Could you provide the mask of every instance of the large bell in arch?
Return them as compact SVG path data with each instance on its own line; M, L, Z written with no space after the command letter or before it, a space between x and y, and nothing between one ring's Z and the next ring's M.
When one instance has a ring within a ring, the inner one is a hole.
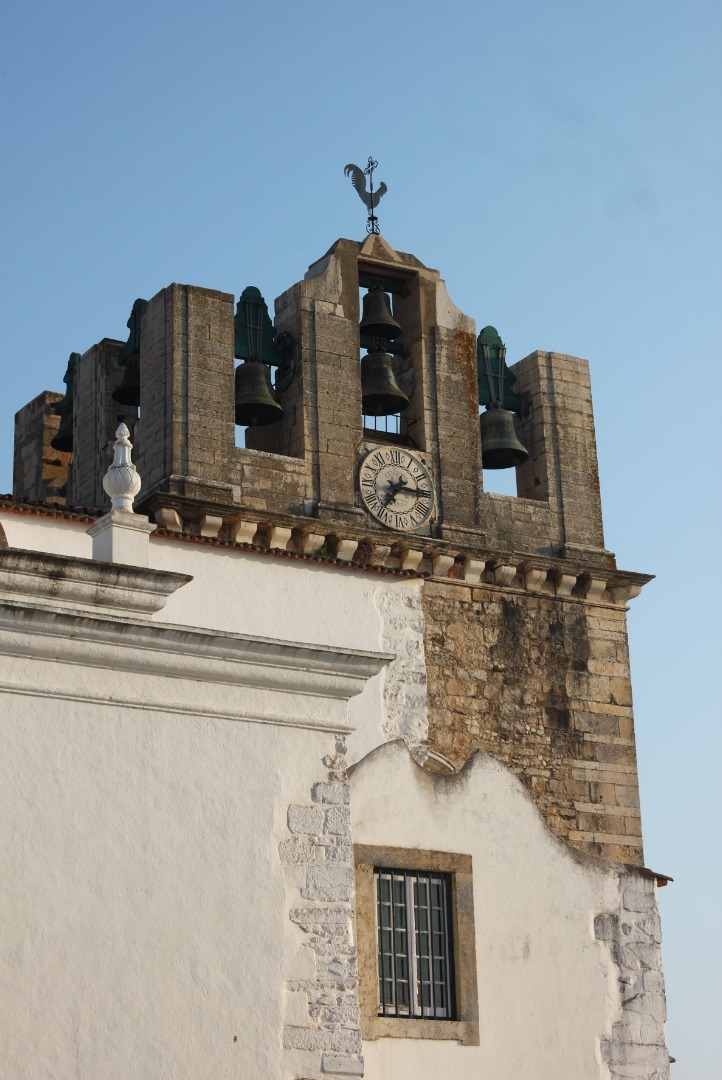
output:
M379 285L369 290L363 297L363 312L360 324L361 334L374 338L379 338L383 340L392 340L402 334L402 328L392 315L388 296Z
M269 365L259 360L246 360L235 369L235 421L237 425L256 427L269 425L283 419L283 409L273 396Z
M395 377L391 355L375 349L366 354L361 361L361 376L362 410L365 415L376 416L397 414L405 409L409 403L408 397L399 387Z
M140 403L140 354L134 351L125 362L123 378L120 384L112 394L112 399L118 403L137 407Z
M66 386L65 395L56 406L54 412L61 417L57 433L50 442L50 446L57 451L69 453L73 451L73 403L75 367L80 357L80 353L71 353L63 380Z
M500 408L489 407L480 416L480 426L482 449L482 466L486 469L501 469L519 466L528 460L529 453L517 437L514 424L513 413L508 410Z

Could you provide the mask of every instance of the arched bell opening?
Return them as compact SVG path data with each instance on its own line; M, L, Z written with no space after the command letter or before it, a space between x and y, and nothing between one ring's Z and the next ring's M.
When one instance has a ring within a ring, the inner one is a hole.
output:
M523 401L515 390L515 374L506 366L506 347L494 326L487 326L479 333L477 341L477 367L480 408L479 428L484 486L486 491L500 494L517 496L518 492L516 469L528 461L529 453L519 437L515 416L523 409Z
M414 383L413 370L407 347L401 339L405 328L396 316L398 301L408 290L403 279L386 277L360 269L359 284L361 315L359 328L361 353L360 366L363 434L367 440L415 446L411 431L413 425L408 413Z
M243 447L290 456L290 407L287 393L296 373L296 344L288 333L277 334L264 299L257 287L249 286L243 292L237 304L234 322L236 366L234 380L234 420L236 427L236 445Z

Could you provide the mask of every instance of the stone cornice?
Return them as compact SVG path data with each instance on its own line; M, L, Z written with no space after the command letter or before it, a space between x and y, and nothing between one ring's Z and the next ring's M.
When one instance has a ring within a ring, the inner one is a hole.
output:
M347 731L346 701L361 692L367 680L394 658L389 654L318 646L160 623L139 622L29 604L0 602L0 692L79 701L159 712Z
M583 548L557 556L492 550L466 542L459 544L452 541L388 531L349 522L244 509L232 504L214 503L155 492L144 506L160 526L156 534L290 557L324 561L360 569L448 580L474 586L484 585L517 589L544 595L608 605L626 605L653 576L598 565L593 554L585 560Z
M0 549L0 600L23 598L101 610L147 616L161 610L169 596L192 579L189 575L104 562L70 556L13 548Z

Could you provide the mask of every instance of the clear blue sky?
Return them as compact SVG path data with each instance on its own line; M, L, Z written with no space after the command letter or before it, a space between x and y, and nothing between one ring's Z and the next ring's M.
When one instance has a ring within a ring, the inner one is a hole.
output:
M220 2L26 3L5 6L0 66L2 340L5 351L0 490L11 489L13 413L42 389L60 389L67 356L106 336L124 338L131 304L175 280L238 293L251 282L271 301L338 237L363 235L364 210L343 174L343 165L375 156L389 191L380 208L381 229L390 243L442 271L456 304L483 324L499 327L513 361L537 347L582 355L591 361L607 539L623 568L658 574L631 608L630 625L647 863L677 880L661 894L674 1080L713 1080L721 1075L716 1035L722 1014L720 908L720 601L720 382L722 5L714 0L575 0L369 4Z

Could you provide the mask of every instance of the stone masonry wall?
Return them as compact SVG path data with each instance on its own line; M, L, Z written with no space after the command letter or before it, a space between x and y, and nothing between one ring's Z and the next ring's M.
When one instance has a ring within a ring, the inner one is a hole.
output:
M54 450L50 445L52 438L57 434L60 418L53 410L56 404L62 400L63 394L44 390L15 414L15 429L13 483L13 492L17 497L46 503L50 505L64 505L66 496L61 493L68 480L68 470L72 454Z
M303 514L305 498L310 498L310 484L307 480L307 466L303 460L246 448L235 447L233 483L239 494L234 493L234 500L249 508L273 511L281 507L289 513Z
M606 943L619 970L619 989L621 1001L621 1018L613 1024L611 1038L602 1042L601 1049L602 1058L608 1065L611 1080L669 1080L669 1054L665 1044L664 1025L666 1018L666 1005L661 957L661 926L656 902L654 881L645 875L628 870L620 872L619 883L620 904L617 912L596 915L594 922L595 938Z
M358 973L353 931L354 878L345 738L337 737L335 753L324 758L327 778L313 785L310 803L291 805L288 810L288 835L279 845L280 860L286 865L289 889L299 897L288 915L304 936L304 944L312 954L308 977L288 982L284 1043L295 1078L335 1078L364 1076L358 995Z
M552 831L571 845L616 861L641 864L643 857L625 615L624 610L577 600L532 595L508 588L427 581L423 593L430 747L459 767L477 747L487 751L511 769L527 787Z

